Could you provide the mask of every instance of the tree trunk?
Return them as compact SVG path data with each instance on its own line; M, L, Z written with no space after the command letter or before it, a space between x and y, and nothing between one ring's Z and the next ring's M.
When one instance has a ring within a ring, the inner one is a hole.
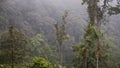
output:
M59 63L62 67L62 44L60 42L59 47Z
M87 49L85 47L83 54L84 52L83 57L83 68L87 68Z
M11 49L11 65L12 63L11 68L14 68L14 51L13 47L14 49L13 42L14 42L13 39L13 26L11 25L9 25L9 30L11 41L11 45L10 43Z
M97 56L97 64L96 68L99 68L99 58Z
M100 47L100 43L99 41L96 49L96 68L100 67L99 66L99 59Z
M13 40L11 42L12 51L11 53L11 57L12 67L10 68L14 68L14 51Z
M12 59L11 57L12 61L12 67L10 68L14 68L14 56L13 58L14 54L13 51L14 53L13 48L13 43L12 45Z

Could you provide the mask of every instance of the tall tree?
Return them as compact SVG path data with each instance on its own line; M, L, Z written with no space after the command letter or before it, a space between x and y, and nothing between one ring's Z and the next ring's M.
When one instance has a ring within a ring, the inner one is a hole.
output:
M87 11L88 9L89 20L90 18L89 23L89 25L87 29L88 29L86 32L85 37L86 37L85 39L87 39L87 38L88 37L93 35L93 31L92 33L91 30L88 30L92 27L91 26L95 27L94 26L100 27L101 23L101 19L103 19L103 13L101 9L98 5L99 0L88 0L86 1L84 0L84 2L87 2L88 6ZM97 45L97 50L96 49L97 54L96 52L97 56L97 66L95 67L98 67L98 61L99 57L98 59L99 54L97 53L99 53L99 49L98 49L100 46L101 45ZM87 62L89 60L85 60L83 61L87 61L83 63L86 65L84 65L85 67L83 68L87 68ZM99 41L99 38L96 38L98 41L96 42L100 42ZM90 38L89 39L90 39L94 38L94 36ZM95 47L94 43L93 46L94 47ZM87 59L87 58L88 57L84 58ZM88 49L91 47L87 48ZM99 27L98 29L100 29ZM89 36L88 34L89 32ZM85 53L87 53L86 51ZM86 40L86 41L87 41L88 40ZM94 42L94 41L93 40L93 42ZM89 43L89 42L88 41L88 43ZM94 52L93 51L93 53L94 53ZM91 56L92 56L92 55L91 54Z
M106 61L107 63L106 59L107 61L107 57L105 56L106 52L105 46L102 45L104 45L102 39L103 41L103 33L101 31L101 26L103 22L104 16L105 10L106 12L106 8L107 4L106 6L107 1L105 0L103 1L104 3L102 7L98 5L100 2L100 0L83 0L83 4L86 3L87 3L88 6L87 9L89 17L89 20L88 25L85 31L84 38L84 42L81 44L80 45L81 48L74 47L75 52L76 51L78 51L79 55L79 56L76 58L82 61L76 61L79 62L77 63L81 62L80 66L79 63L78 65L74 64L77 65L74 67L81 68L79 67L88 68L96 68L94 67L98 68L99 66L102 67L104 66L102 66ZM100 60L103 60L104 58L104 62ZM101 66L98 64L102 64ZM81 54L83 55L80 55Z
M6 64L11 65L11 68L14 68L16 64L18 64L19 62L19 64L23 63L26 58L29 54L29 47L27 47L28 45L28 38L25 36L26 35L21 32L14 29L12 25L9 25L9 30L8 31L3 33L1 36L0 41L1 39L0 46L0 62L1 60L0 64Z
M64 16L62 16L62 25L59 27L58 23L55 23L54 26L56 30L56 41L58 49L59 55L59 63L62 67L63 62L62 64L62 44L64 40L68 39L68 36L65 30L67 30L65 28L67 27L65 27L67 22L66 21L67 15L68 17L68 11L67 13L66 11Z
M14 68L14 56L13 58L14 54L14 48L13 50L14 46L13 41L14 43L13 38L14 38L13 33L13 26L11 24L9 27L9 32L10 38L9 36L10 40L11 45L10 43L11 49L11 61L12 65L11 68Z

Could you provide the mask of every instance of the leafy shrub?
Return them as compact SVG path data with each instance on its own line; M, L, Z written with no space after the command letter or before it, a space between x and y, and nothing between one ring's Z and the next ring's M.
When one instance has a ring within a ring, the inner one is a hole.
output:
M32 62L29 66L29 68L53 68L50 62L49 62L43 58L39 57L35 57L32 61Z

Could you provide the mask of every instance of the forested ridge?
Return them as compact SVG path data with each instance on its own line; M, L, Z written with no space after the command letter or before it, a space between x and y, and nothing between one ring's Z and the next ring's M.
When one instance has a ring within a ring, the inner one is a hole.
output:
M119 59L120 55L119 51L120 45L119 40L120 34L119 36L120 30L119 31L120 22L119 24L120 12L120 1L118 0L64 0L13 0L0 0L0 68L118 68L120 67L120 63Z

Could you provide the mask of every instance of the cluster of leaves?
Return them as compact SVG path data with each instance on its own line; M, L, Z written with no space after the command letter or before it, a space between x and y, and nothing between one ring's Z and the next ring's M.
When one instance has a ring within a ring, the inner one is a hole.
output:
M2 64L1 63L0 68L10 68L10 65Z
M32 61L32 63L27 67L32 68L53 68L52 64L44 59L45 58L35 57Z
M116 15L120 13L120 7L112 7L108 9L110 10L109 11L108 14L111 15Z
M79 47L78 45L73 47L73 49L76 53L77 51L77 55L75 59L74 60L75 63L74 64L75 67L78 68L83 67L84 62L85 58L84 57L86 53L87 60L87 65L89 68L93 68L96 67L96 47L99 46L100 46L101 51L100 49L99 53L100 51L99 59L100 57L100 62L99 60L100 64L104 64L107 59L107 54L105 50L103 49L106 48L102 45L102 46L96 44L98 44L98 40L100 37L100 35L94 26L90 25L89 25L87 29L88 29L85 34L84 39L85 41L79 44ZM105 65L101 65L100 67L103 67L101 66L105 67ZM100 44L102 44L102 43L101 41ZM85 51L86 48L86 52Z
M56 50L53 44L53 46L48 45L46 38L42 35L41 34L37 34L36 36L31 39L32 48L31 46L32 50L32 56L35 57L35 56L38 57L42 57L50 61L51 62L57 62L57 58L58 60L57 56L58 58Z

